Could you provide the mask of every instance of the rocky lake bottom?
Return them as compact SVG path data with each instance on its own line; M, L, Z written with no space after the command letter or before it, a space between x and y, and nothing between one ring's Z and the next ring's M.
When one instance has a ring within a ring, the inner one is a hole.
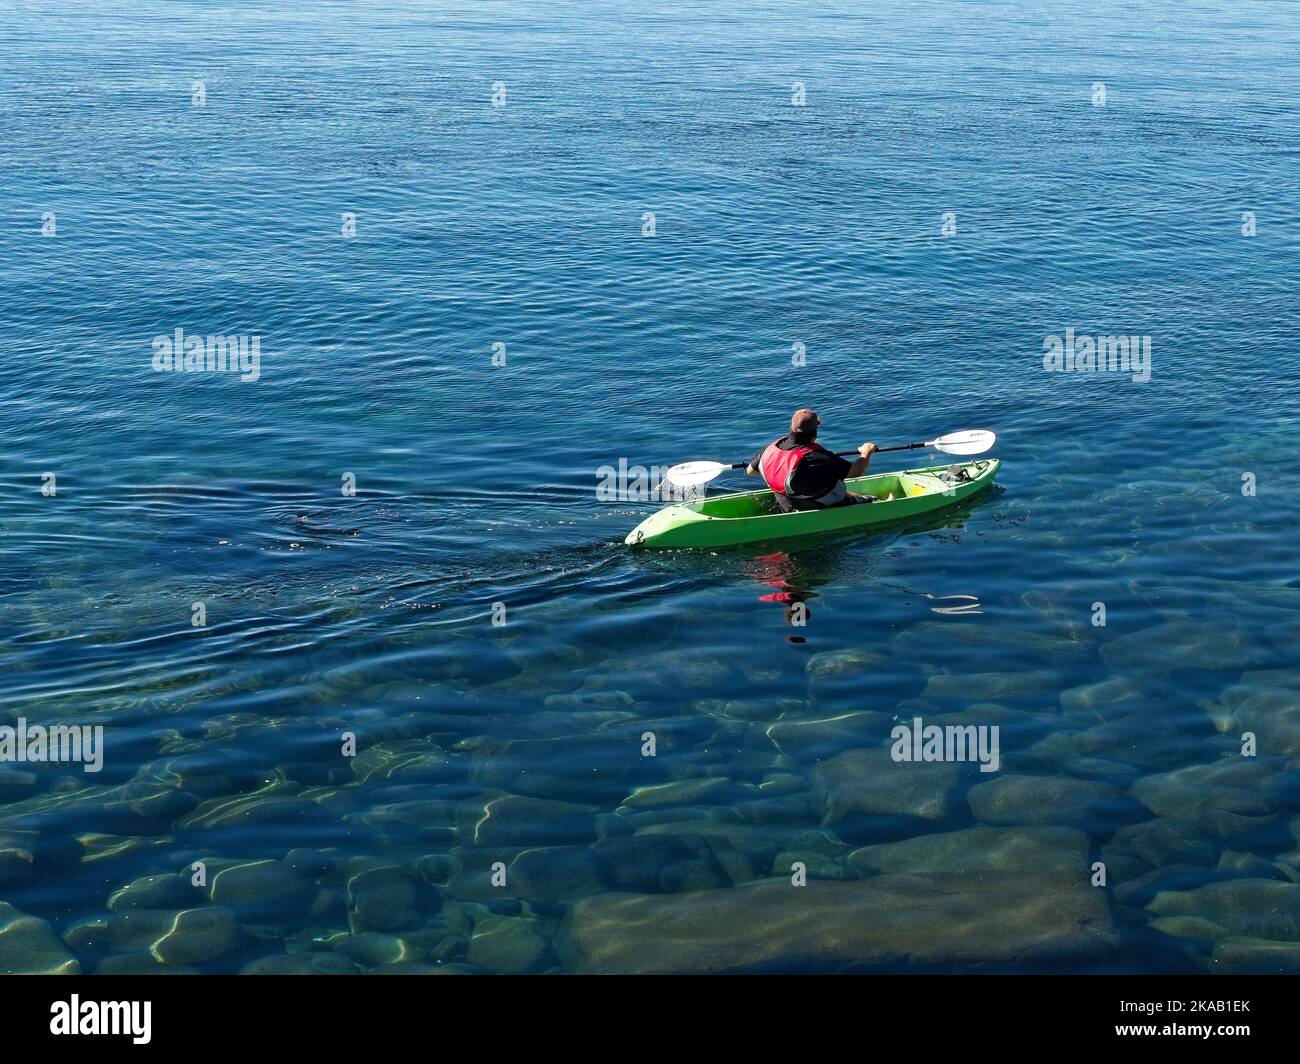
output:
M607 644L617 631L587 625L584 641L533 651L528 631L495 639L443 638L433 650L412 639L325 673L332 702L366 707L344 714L301 693L302 713L226 711L174 726L147 703L132 713L142 764L113 782L57 765L0 767L0 971L24 972L456 973L866 971L1282 972L1300 970L1300 674L1291 666L1299 637L1296 589L1261 590L1257 640L1181 616L1114 639L1091 625L1016 630L977 618L922 619L875 649L805 650L793 692L788 659L721 655L659 625L659 648L631 666ZM974 763L895 761L891 728L919 717L928 725L998 726L1001 766L986 774ZM938 643L956 649L980 671L941 671L918 656ZM728 695L775 684L787 693L772 700ZM902 686L912 694L882 709L874 691ZM1115 674L1073 685L1069 677L1102 664ZM1006 671L1005 658L1031 652L1035 668ZM1240 733L1254 733L1260 752L1242 757ZM356 735L355 757L341 752L347 734ZM265 656L293 637L262 641Z

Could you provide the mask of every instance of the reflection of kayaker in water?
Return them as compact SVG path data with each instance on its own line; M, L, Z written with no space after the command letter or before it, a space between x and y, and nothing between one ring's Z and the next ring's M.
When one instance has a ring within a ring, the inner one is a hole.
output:
M844 481L864 474L877 447L875 443L864 443L859 449L859 457L852 464L815 442L820 420L813 410L804 408L795 412L791 420L789 434L770 444L753 457L747 468L748 475L762 475L773 492L776 503L783 512L818 509L877 501L873 496L848 492Z
M765 585L778 589L776 593L766 594L759 597L759 601L784 603L804 601L807 597L816 597L816 592L810 588L790 582L789 577L793 574L795 567L793 560L786 552L777 552L752 558L749 562L750 571L748 575Z
M803 627L812 616L812 611L807 605L807 599L817 597L817 593L810 587L799 586L786 579L787 575L794 575L795 564L789 554L779 552L753 558L750 563L757 567L749 574L766 585L779 589L773 593L760 595L758 601L780 603L784 608L786 624ZM791 642L805 642L802 636L786 636Z

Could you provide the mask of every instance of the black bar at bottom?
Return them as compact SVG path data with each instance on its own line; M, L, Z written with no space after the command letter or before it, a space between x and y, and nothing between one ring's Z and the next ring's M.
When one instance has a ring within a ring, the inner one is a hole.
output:
M361 1050L380 1055L416 1038L432 1052L470 1050L480 1039L485 1051L517 1045L538 1052L548 1040L618 1052L620 1027L643 1052L673 1054L702 1035L731 1049L801 1048L805 1057L842 1056L846 1038L862 1052L898 1052L913 1043L919 1053L945 1048L1002 1051L1053 1048L1181 1052L1196 1044L1220 1050L1283 1048L1294 1041L1294 982L1275 977L1097 976L943 976L897 975L702 977L368 977L133 977L56 978L12 977L0 980L5 1026L1 1044L8 1054L31 1048L162 1050L256 1050L274 1043L296 1055ZM51 1026L85 1032L115 1024L128 1033L53 1033Z

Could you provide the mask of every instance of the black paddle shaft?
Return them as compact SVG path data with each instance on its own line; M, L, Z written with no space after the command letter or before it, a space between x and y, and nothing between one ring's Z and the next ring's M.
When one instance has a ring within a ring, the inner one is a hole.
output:
M927 444L923 442L916 442L904 445L897 445L886 447L878 447L875 453L881 453L895 451L908 450L925 447ZM860 453L855 449L835 453L839 456L857 455ZM729 468L734 469L747 468L749 462L739 462L731 465Z
M915 442L904 445L897 445L885 447L878 447L874 453L880 453L904 450L908 450L925 447L927 443L921 442ZM840 456L856 455L860 453L856 449L835 453Z

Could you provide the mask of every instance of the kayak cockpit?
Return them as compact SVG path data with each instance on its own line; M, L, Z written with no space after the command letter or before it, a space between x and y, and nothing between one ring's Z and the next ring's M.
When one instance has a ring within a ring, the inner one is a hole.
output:
M747 518L782 514L770 490L716 496L686 504L688 508L707 517L718 518ZM846 482L848 489L854 493L871 495L880 501L905 498L927 493L932 490L942 490L945 485L937 481L937 489L914 477L888 474L858 478Z

